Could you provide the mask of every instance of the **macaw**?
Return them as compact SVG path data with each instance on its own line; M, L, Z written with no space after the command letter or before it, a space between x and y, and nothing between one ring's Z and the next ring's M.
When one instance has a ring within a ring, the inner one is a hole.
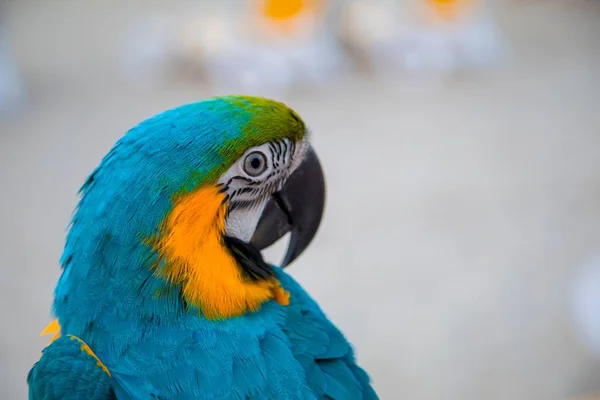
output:
M127 132L106 155L81 188L79 202L70 225L61 262L62 272L55 289L53 308L56 318L43 333L54 333L54 337L28 375L30 400L76 399L94 400L107 399L378 399L367 375L356 363L351 345L298 283L282 270L305 250L317 232L325 205L325 182L319 161L309 141L309 131L298 114L281 102L250 96L222 96L180 106L145 120ZM265 262L260 252L289 232L290 240L281 268Z

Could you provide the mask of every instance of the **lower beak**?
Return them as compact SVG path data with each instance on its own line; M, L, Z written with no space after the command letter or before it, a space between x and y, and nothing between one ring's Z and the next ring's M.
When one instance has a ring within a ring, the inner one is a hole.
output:
M317 156L310 146L303 162L289 178L282 189L274 194L267 204L262 214L250 243L260 250L267 248L273 244L287 233L291 232L290 240L286 254L281 266L285 267L294 261L308 246L316 234L322 218L325 202L325 184L323 172Z

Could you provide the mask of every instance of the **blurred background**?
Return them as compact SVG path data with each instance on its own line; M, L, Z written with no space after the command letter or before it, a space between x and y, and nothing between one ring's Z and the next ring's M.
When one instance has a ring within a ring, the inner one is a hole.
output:
M382 399L499 399L578 399L600 393L600 33L600 3L592 0L479 0L227 0L158 1L154 0L17 0L0 2L0 252L2 256L0 358L0 398L26 398L26 374L47 342L39 333L51 319L51 304L65 232L81 183L125 130L163 109L218 94L235 93L274 96L294 107L310 126L328 179L328 206L321 231L310 249L290 270L350 339Z

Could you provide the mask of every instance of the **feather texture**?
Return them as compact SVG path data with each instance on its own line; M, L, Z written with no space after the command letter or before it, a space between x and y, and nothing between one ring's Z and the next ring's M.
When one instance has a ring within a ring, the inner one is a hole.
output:
M114 392L118 399L339 399L377 399L366 374L356 363L351 346L341 333L326 317L316 304L291 277L278 268L272 267L284 288L290 292L290 305L286 307L271 301L256 313L223 321L212 321L193 315L177 324L147 326L130 346L115 354L102 347L96 347L94 351L111 372L111 379L98 366L93 358L81 351L80 346L64 337L59 338L45 350L42 358L29 375L30 399L61 399L66 392L74 395L73 399L110 399ZM99 346L107 344L97 340Z
M87 399L92 400L112 400L116 398L110 384L110 377L98 364L95 358L84 350L80 342L65 335L55 340L43 351L41 359L36 363L28 375L27 379L29 386L29 399L52 400L58 399L71 400Z

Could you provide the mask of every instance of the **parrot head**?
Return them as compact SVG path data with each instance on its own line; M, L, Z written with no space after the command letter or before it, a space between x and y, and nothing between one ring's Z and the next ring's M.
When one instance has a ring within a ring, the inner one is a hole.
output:
M325 199L324 177L317 157L310 145L306 126L297 114L282 103L261 98L240 96L214 98L178 107L157 115L139 124L121 138L87 180L81 190L81 199L71 224L62 260L63 272L56 290L55 309L58 315L86 308L89 320L102 313L104 308L117 306L122 309L124 298L129 307L155 314L159 309L196 308L209 319L226 318L257 310L265 301L273 299L283 305L290 299L279 284L272 267L263 260L260 252L290 231L290 241L282 266L287 266L305 250L315 235L321 220Z

